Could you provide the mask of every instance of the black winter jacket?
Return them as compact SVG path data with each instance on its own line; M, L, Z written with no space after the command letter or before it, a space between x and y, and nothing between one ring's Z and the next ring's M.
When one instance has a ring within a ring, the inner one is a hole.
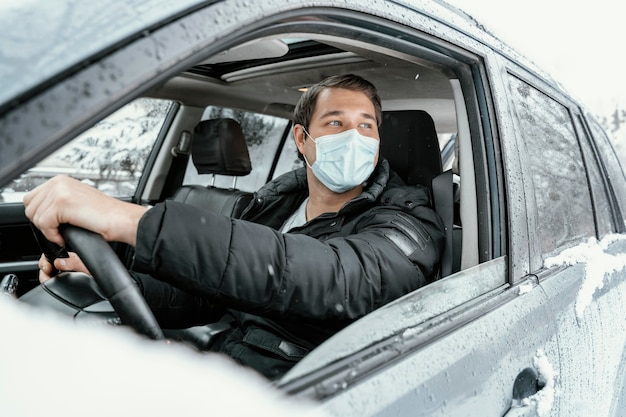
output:
M222 336L215 349L226 353L242 364L251 366L270 378L278 378L314 347L348 324L384 304L432 281L436 275L444 240L444 230L441 220L431 208L428 191L420 186L405 186L397 175L391 173L386 160L381 160L361 195L348 202L338 213L326 213L287 233L279 232L280 227L308 195L305 168L287 173L261 188L240 219L233 219L180 203L169 201L157 205L146 213L139 223L134 269L157 278L161 283L139 275L139 283L158 320L166 327L179 327L218 319L227 309L234 318L234 328Z

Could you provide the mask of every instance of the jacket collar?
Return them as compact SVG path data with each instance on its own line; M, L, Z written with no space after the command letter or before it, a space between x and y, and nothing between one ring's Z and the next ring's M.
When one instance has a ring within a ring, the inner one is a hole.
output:
M269 198L287 195L288 194L298 194L302 195L302 201L308 195L307 172L305 166L282 175L267 184L258 190L256 194L256 198ZM389 163L385 158L381 157L377 166L372 174L367 181L362 193L347 203L340 211L359 207L363 204L370 204L376 201L382 193L389 180L390 174Z

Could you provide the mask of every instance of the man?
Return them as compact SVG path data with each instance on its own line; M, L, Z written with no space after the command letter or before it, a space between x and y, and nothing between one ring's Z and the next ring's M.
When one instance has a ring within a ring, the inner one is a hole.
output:
M107 197L91 187L63 177L53 179L25 196L26 214L51 241L64 244L57 228L59 224L69 223L100 233L107 241L121 241L136 247L134 277L161 325L169 328L216 321L227 312L234 326L218 338L213 348L273 379L279 377L317 345L348 324L388 302L432 281L436 274L444 239L443 224L430 206L428 191L418 186L406 187L380 155L378 125L382 119L380 98L372 84L354 74L328 78L305 92L295 109L293 135L306 166L281 176L260 189L240 219L231 219L173 201L166 201L149 209ZM87 270L73 254L69 259L54 262L59 270ZM47 280L51 265L42 258L40 280Z

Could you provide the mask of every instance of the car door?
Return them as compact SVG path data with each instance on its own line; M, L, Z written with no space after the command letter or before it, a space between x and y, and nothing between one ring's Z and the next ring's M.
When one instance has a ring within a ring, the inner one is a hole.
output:
M624 176L606 137L595 121L584 118L575 104L545 84L511 65L507 74L517 127L523 142L524 183L531 184L532 192L527 199L529 217L537 231L531 235L531 266L547 296L553 313L551 318L557 329L560 363L558 378L559 395L555 397L551 415L621 415L619 388L622 383L626 336L623 332L625 316L623 308L626 292L626 273L624 269L626 253L622 205L624 196Z
M544 396L554 395L555 376L559 366L557 345L552 322L543 320L551 314L544 292L533 280L529 279L515 286L501 285L498 289L485 292L482 286L501 282L506 270L506 258L491 261L459 273L424 288L372 314L330 340L295 368L283 388L296 394L315 398L323 403L323 409L336 416L430 416L435 415L458 416L503 416L514 406L522 403L513 400L513 391L536 393L540 385ZM532 378L516 386L516 379L531 369ZM347 356L337 357L337 352L355 352Z
M0 190L0 277L12 274L18 277L17 296L22 294L37 285L38 268L37 264L41 251L34 237L29 221L25 216L22 198L29 191L55 175L67 175L93 185L101 191L126 201L137 202L143 186L142 175L147 175L151 166L150 155L165 131L172 104L164 100L138 99L101 121L66 145L24 172ZM122 257L127 248L121 245L114 245Z

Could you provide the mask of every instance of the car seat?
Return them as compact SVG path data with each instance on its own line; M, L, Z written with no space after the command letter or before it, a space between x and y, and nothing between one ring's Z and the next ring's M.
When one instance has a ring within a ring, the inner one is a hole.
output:
M253 198L252 193L236 189L236 178L250 173L252 168L247 146L240 124L235 120L227 118L219 118L202 121L195 127L192 140L191 151L192 161L199 174L224 175L233 176L233 185L229 188L214 187L214 180L209 186L197 185L183 185L175 193L172 200L188 204L228 216L238 218ZM217 335L230 327L230 317L226 316L221 320L215 323L183 329L164 329L165 336L172 340L186 341L201 350L208 350Z
M208 186L198 185L182 185L171 199L232 217L239 217L244 209L248 206L253 197L252 193L236 189L236 178L250 173L252 168L247 146L240 124L235 120L228 118L219 118L201 121L194 130L191 148L192 161L199 174L205 174L233 176L233 185L229 188L219 188L214 186L214 177L212 184Z
M438 136L433 119L428 113L422 110L383 111L382 122L379 131L381 142L381 154L387 158L392 169L409 185L422 185L430 190L435 210L443 220L446 228L446 242L440 265L440 276L444 277L456 271L460 262L455 262L456 257L460 259L460 253L454 253L453 236L454 203L453 194L453 175L451 170L443 172Z

